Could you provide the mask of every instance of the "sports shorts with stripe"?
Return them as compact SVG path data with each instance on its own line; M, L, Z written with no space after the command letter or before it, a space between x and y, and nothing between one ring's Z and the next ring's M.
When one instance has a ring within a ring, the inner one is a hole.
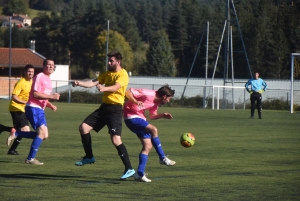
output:
M101 104L101 106L87 117L83 122L92 127L94 131L98 132L106 125L108 128L108 133L112 135L117 135L121 136L122 128L122 118L123 114L122 105L116 104Z
M132 132L136 134L138 138L147 139L145 138L150 138L152 137L150 133L144 132L144 131L149 124L150 123L141 118L133 118L131 119L125 119L124 121L127 126Z

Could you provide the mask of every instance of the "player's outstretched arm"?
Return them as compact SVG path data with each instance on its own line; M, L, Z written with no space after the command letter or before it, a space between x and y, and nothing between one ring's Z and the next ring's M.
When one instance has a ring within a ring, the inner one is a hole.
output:
M81 81L75 80L77 81L72 82L72 86L74 87L79 86L86 88L91 88L99 84L99 83L98 79L92 79L94 80Z
M150 119L152 120L161 119L159 118L172 119L173 118L171 114L169 113L163 113L159 114L150 114Z
M115 85L109 86L105 86L99 83L99 84L96 85L99 91L102 92L114 92L118 91L121 87L122 86L118 83L113 84Z

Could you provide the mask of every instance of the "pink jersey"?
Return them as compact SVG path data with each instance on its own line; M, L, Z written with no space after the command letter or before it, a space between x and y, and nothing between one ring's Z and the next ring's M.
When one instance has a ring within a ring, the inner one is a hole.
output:
M148 110L150 114L156 114L158 109L159 103L154 103L156 92L155 90L143 89L137 89L132 88L128 89L130 90L137 101L139 101L143 102L143 107L142 108L138 107L138 105L129 100L125 103L123 108L124 116L125 119L140 118L142 118L146 120L145 111Z
M34 107L39 107L43 109L46 107L48 100L44 100L38 99L34 97L34 91L49 95L52 93L52 83L49 76L45 75L42 71L42 73L40 73L33 78L33 81L30 93L28 103L27 101L27 105Z

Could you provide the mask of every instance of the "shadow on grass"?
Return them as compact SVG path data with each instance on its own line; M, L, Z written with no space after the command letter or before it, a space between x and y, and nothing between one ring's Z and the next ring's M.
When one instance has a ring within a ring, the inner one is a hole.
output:
M56 175L40 174L0 174L0 178L4 178L17 179L39 179L39 180L43 179L47 179L47 180L51 179L55 180L60 179L67 179L78 178L82 178L79 176L62 176Z
M104 178L92 180L85 180L84 177L80 176L65 176L59 175L39 174L0 174L0 178L9 179L25 179L44 180L75 180L80 183L78 184L90 185L94 185L108 183L115 184L119 184L123 182L134 182L134 179L132 178L122 180L118 179Z

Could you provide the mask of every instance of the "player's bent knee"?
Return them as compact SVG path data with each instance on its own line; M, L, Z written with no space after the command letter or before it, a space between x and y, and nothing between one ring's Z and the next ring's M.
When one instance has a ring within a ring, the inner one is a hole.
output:
M152 138L155 137L159 136L158 135L158 131L156 127L152 125L150 125L147 129L147 131L151 133Z
M85 134L89 133L91 130L93 128L88 125L84 123L83 123L79 126L78 130L79 128L79 131L82 135Z
M151 150L153 146L151 145L153 144L148 144L150 145L146 145L145 149L149 151Z

